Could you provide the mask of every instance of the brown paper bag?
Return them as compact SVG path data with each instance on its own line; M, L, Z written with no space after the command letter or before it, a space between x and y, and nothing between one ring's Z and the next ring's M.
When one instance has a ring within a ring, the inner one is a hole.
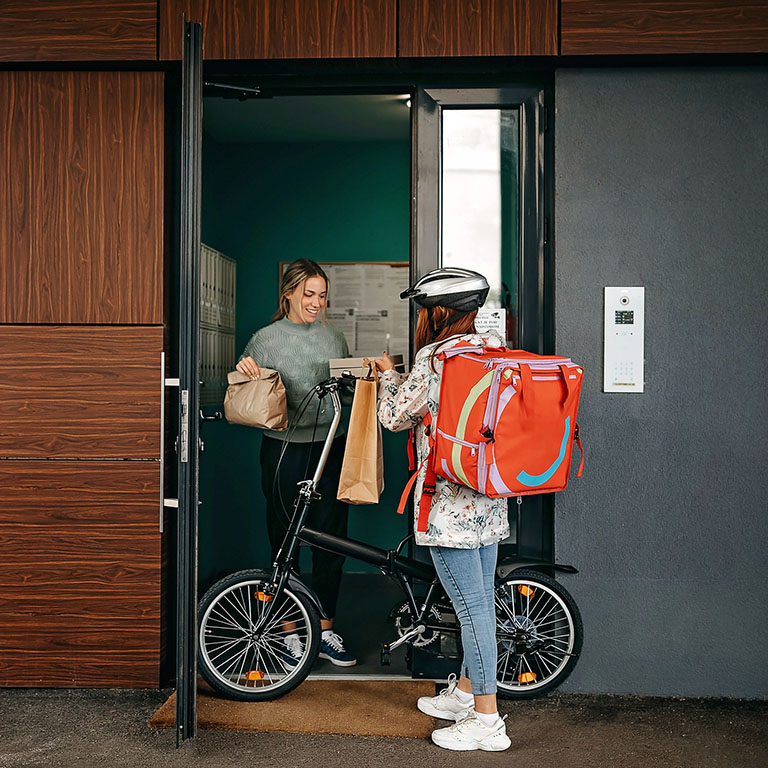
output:
M382 435L377 416L377 399L378 377L374 365L368 365L368 375L359 379L356 383L344 456L336 499L353 504L376 504L384 488L383 469Z
M277 431L287 430L288 424L285 388L277 371L266 368L260 368L261 374L259 379L254 380L238 371L228 373L228 386L224 400L224 409L226 418L229 423L256 427Z

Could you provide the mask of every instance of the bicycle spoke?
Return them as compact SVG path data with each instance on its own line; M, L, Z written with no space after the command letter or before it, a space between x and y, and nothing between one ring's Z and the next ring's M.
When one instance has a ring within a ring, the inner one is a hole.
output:
M261 649L257 645L256 649L256 660L257 668L261 669L263 667L264 674L266 675L269 681L269 685L273 685L274 681L270 673L268 665L264 661L263 657L261 653Z
M245 650L245 652L242 656L242 660L240 665L239 670L236 676L236 679L241 680L243 676L243 673L245 669L248 658L248 651L252 649L252 645L250 642L248 646Z
M247 604L249 601L249 590L246 588L241 588L233 591L231 594L233 604L236 605L243 618L250 622L250 617L248 611Z
M246 655L250 647L250 643L244 649L228 660L228 664L220 670L222 675L231 679L230 671L235 668L243 655Z
M228 640L213 638L215 639L206 638L205 647L214 651L224 651L226 649L244 641L247 642L248 638L242 637Z
M231 647L219 647L212 650L214 652L208 651L208 655L212 663L223 657L228 659L228 654L233 651L236 646L245 641L239 640L234 642ZM245 644L247 649L247 640Z
M221 624L221 628L225 628L229 627L241 630L243 629L242 625L236 622L218 606L216 606L217 611L210 614L207 625L210 625L211 622L218 622Z
M237 620L235 615L232 614L229 609L231 602L227 595L217 604L216 608L218 613L223 615L231 621L234 625L241 629L243 628L242 622ZM227 599L227 604L223 601Z
M234 610L236 615L239 612L244 620L248 621L248 617L247 613L243 610L243 606L235 596L235 592L230 592L225 598Z
M509 606L503 601L499 600L498 605L500 606L507 616L513 623L515 627L520 628L520 625L518 620L512 611L510 611ZM514 605L513 608L514 611Z
M536 652L535 655L539 662L540 666L545 667L547 677L552 676L553 670L557 670L557 665L548 663L539 652Z

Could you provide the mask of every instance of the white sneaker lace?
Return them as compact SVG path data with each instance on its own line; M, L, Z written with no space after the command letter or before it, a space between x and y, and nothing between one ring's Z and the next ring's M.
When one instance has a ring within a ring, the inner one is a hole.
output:
M471 711L462 718L449 727L449 729L457 731L463 731L466 726L473 724L473 722L480 723L479 718L477 718L474 711Z
M471 727L481 726L485 728L494 728L498 729L499 722L503 723L506 720L507 716L499 717L499 721L493 726L486 726L476 715L475 711L470 711L469 713L448 728L457 732L462 732Z
M297 634L285 635L284 642L289 652L294 658L299 659L303 654L303 643Z
M452 695L457 685L457 678L455 674L451 674L448 678L448 686L439 692L439 697L444 697Z
M345 651L343 643L343 638L337 634L332 632L322 638L329 645L336 650L341 652Z

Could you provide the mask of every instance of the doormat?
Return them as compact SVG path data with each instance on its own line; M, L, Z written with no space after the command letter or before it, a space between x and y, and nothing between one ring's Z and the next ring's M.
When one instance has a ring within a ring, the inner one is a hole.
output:
M421 696L435 694L435 682L412 680L381 681L351 680L308 680L282 698L268 702L241 702L225 699L207 686L199 688L197 702L198 726L203 729L267 731L417 738L427 738L435 727L435 721L417 710L415 701ZM147 725L157 728L176 727L176 696L175 692L153 715Z

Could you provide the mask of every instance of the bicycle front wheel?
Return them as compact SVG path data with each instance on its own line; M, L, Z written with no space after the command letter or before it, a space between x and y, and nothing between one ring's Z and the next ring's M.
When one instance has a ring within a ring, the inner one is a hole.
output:
M583 627L579 611L573 598L561 584L544 574L535 571L518 570L496 585L495 601L496 607L498 659L497 666L497 683L499 697L515 699L527 699L542 695L558 686L569 676L577 661L583 643Z
M268 576L261 571L241 571L224 578L212 586L201 599L198 609L199 637L199 671L206 682L228 698L245 701L264 701L279 698L295 688L306 678L318 653L321 633L319 615L311 600L301 592L286 587L265 623L263 618L266 608L275 598L267 592Z

